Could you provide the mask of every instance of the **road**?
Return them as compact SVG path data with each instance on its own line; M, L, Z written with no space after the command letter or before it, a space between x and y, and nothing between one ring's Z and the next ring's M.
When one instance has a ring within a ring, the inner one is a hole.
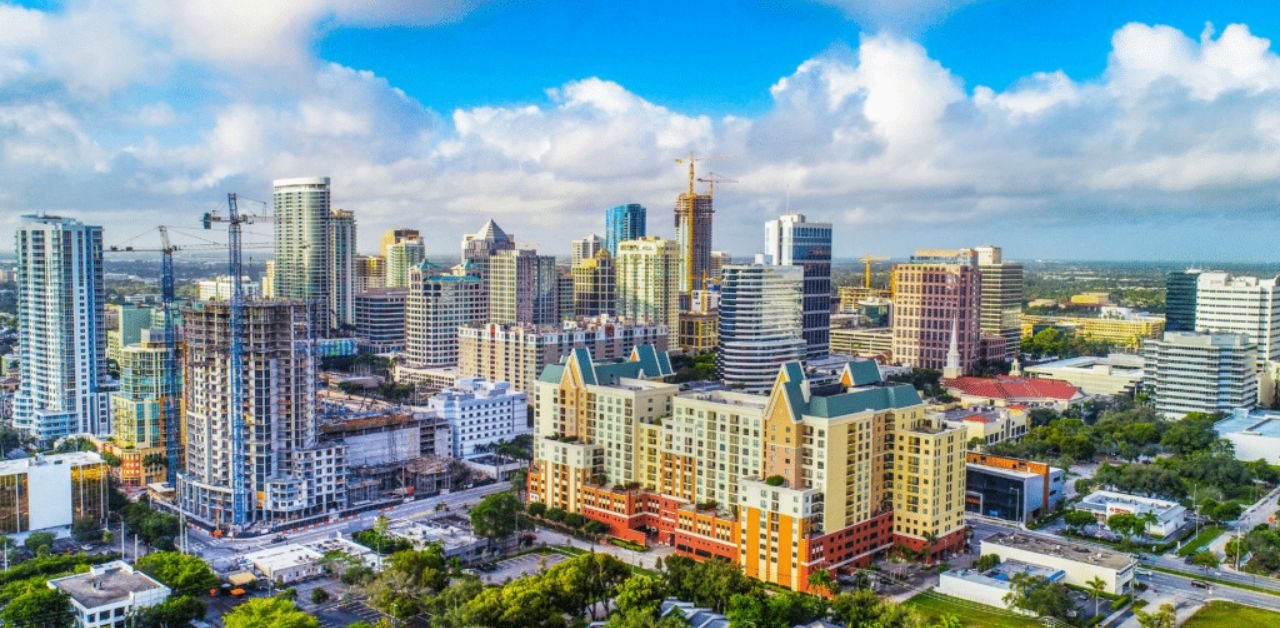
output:
M674 547L656 544L651 545L649 550L642 553L609 544L598 544L580 540L573 537L543 528L536 530L537 540L548 545L562 545L569 546L584 550L610 554L622 561L645 569L656 569L656 559L675 553Z
M443 504L450 510L469 507L488 495L510 490L510 483L498 482L464 490L399 504L382 511L369 511L355 517L318 525L283 534L290 543L308 543L329 538L350 528L370 528L380 515L393 520L410 520L422 518L435 513L438 505ZM188 551L198 554L210 561L230 558L271 546L275 535L238 538L213 538L206 530L191 527L188 533Z

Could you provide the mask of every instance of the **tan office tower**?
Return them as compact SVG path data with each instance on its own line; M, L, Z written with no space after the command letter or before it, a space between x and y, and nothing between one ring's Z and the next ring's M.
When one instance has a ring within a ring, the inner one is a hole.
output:
M478 277L461 272L460 268L451 273L423 264L411 271L409 292L406 303L405 320L405 347L408 363L415 367L451 366L458 364L458 329L467 324L485 322L487 298L483 281Z
M598 250L604 248L604 240L598 235L592 234L584 238L571 241L571 267L576 266L582 261L592 258Z
M572 267L573 292L572 296L573 314L578 317L588 317L602 315L614 315L616 311L616 274L613 259L606 248L600 247L592 257L581 260Z
M954 329L959 370L969 374L979 359L981 278L977 253L971 249L954 250L919 250L907 263L894 265L893 278L896 288L891 326L893 334L892 349L894 360L914 367L941 370L946 367Z
M386 258L390 247L395 244L407 240L420 240L421 236L418 230L405 227L401 227L387 230L380 239L380 253L382 257Z
M487 281L489 276L489 260L500 251L515 249L515 243L514 236L505 232L491 218L477 233L464 235L461 245L461 262L472 273Z
M381 256L367 256L361 255L356 257L356 277L357 291L361 292L385 287L385 258Z
M676 327L679 310L680 270L680 249L678 243L652 236L620 242L617 263L617 312L620 317L672 327Z
M296 522L323 516L346 507L345 452L343 445L320 445L317 434L316 357L309 349L308 306L297 301L247 302L243 315L243 386L244 449L236 452L230 421L230 305L225 302L200 303L184 311L186 458L185 470L180 481L182 506L188 515L207 525L225 527L233 522L233 471L243 469L247 524Z
M499 323L527 323L537 325L554 325L560 322L557 300L558 294L558 273L553 256L538 255L534 249L501 250L489 260L489 321Z
M976 247L981 281L980 317L982 333L1004 337L1005 359L1012 359L1021 339L1021 317L1024 292L1023 264L1003 261L1001 247L987 245Z

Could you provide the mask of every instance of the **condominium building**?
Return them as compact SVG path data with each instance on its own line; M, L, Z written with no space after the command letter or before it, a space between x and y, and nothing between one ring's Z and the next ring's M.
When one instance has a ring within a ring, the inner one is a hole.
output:
M1021 316L1024 291L1023 264L1004 261L1002 248L988 245L976 247L979 272L981 276L980 311L980 328L982 333L1003 337L1006 349L1004 358L1009 360L1013 357L1021 337Z
M531 432L528 417L529 396L524 392L513 390L508 382L493 382L480 378L469 377L458 380L454 386L431 397L428 401L428 408L440 415L449 425L451 440L449 456L461 459L483 454L493 445Z
M37 454L26 458L0 461L0 533L7 535L70 526L79 519L105 523L110 489L106 464L96 452L75 452L60 454Z
M346 467L342 445L320 445L317 434L316 353L310 350L309 306L298 301L249 302L243 306L241 407L231 411L235 401L231 365L231 307L224 303L200 303L184 312L186 386L185 390L186 462L180 485L180 503L189 518L208 526L238 528L262 523L275 524L325 518L346 506ZM245 519L236 521L234 501L239 498ZM235 421L241 416L241 443L237 443Z
M45 443L76 433L104 434L109 431L106 360L106 327L104 323L105 289L103 279L102 227L86 225L73 219L41 214L23 216L15 236L18 344L16 350L20 363L21 381L13 403L14 427Z
M435 367L456 365L458 361L458 331L461 326L485 321L487 298L482 278L461 271L445 272L423 265L410 272L410 289L406 298L405 331L407 361L416 367Z
M666 326L675 326L679 312L680 268L680 249L676 242L647 235L643 238L620 242L615 263L617 270L617 312L620 317Z
M620 243L624 241L638 239L647 235L646 226L646 208L636 203L613 206L606 211L606 223L604 245L612 257L617 257Z
M758 391L767 390L772 384L781 365L804 358L807 353L803 329L803 295L804 269L799 266L775 266L762 264L728 265L723 270L719 308L717 353L716 357L718 374L726 384Z
M277 298L313 301L330 305L331 279L331 234L330 179L325 176L274 180L273 184L274 226L274 265L273 296ZM323 324L318 324L318 329L327 329L330 324L327 306L322 313Z
M180 429L182 382L181 364L175 356L171 356L161 332L145 331L140 342L123 349L120 361L120 389L111 396L112 437L110 445L104 443L99 449L119 457L122 463L112 471L124 486L142 487L152 482L166 480L167 458L167 438L166 411L174 412L174 427ZM174 439L179 445L183 440L180 433Z
M106 304L105 312L107 348L106 353L108 359L119 362L121 358L121 352L124 347L140 342L143 331L151 328L153 319L153 308L126 303L124 304Z
M602 315L615 315L617 309L616 272L612 257L606 248L601 248L590 257L576 262L571 269L573 290L572 299L573 313L574 317L590 317Z
M489 259L489 321L496 323L525 323L537 325L553 325L559 323L557 271L554 256L539 255L532 249L500 250Z
M597 251L604 249L604 241L598 234L591 234L584 238L571 241L571 267L576 266L582 261L594 257Z
M1190 268L1182 271L1172 271L1166 274L1166 300L1165 317L1166 321L1165 330L1170 331L1193 331L1197 329L1196 322L1197 283L1202 270Z
M1149 340L1144 346L1146 380L1151 387L1156 410L1172 416L1180 416L1190 412L1229 412L1237 408L1252 408L1258 403L1257 346L1247 337L1240 334L1205 334L1190 332L1166 332L1161 340Z
M465 265L470 264L470 271L483 279L487 282L489 275L489 260L500 251L516 249L514 236L506 233L490 218L477 233L464 235L461 245L461 262Z
M230 298L235 283L230 276L221 275L197 282L197 300L203 301L226 300ZM262 293L258 283L250 280L249 276L242 276L241 283L242 294L245 299L255 299L261 297Z
M1195 298L1195 330L1202 332L1241 334L1257 347L1258 367L1262 368L1267 361L1280 362L1280 292L1277 288L1280 276L1262 279L1257 277L1235 276L1221 272L1203 272L1198 277Z
M795 265L803 268L803 333L806 344L806 357L819 358L828 354L830 341L832 230L831 223L807 223L805 216L797 213L784 215L765 224L765 258L768 263L785 266Z
M892 316L893 341L892 352L895 361L919 368L942 370L945 366L954 333L960 368L965 373L971 372L980 357L979 344L981 332L980 306L981 298L981 280L977 253L971 249L955 250L920 250L907 263L894 265L892 273L896 288Z
M406 336L406 314L409 289L381 288L358 293L355 298L355 336L360 346L375 353L399 352L405 350Z
M373 256L359 255L356 259L356 286L358 292L385 287L386 264L384 256Z
M404 227L399 227L386 230L380 240L380 255L384 258L388 257L390 247L397 243L408 240L422 240L421 233L415 229Z
M625 357L638 345L654 345L662 352L668 348L669 333L667 326L641 323L610 317L598 317L565 323L561 326L536 326L524 324L474 324L458 328L459 370L462 375L509 382L514 390L532 393L534 382L545 366L555 364L575 348L584 347L602 359Z
M612 535L644 543L652 541L673 545L679 554L697 558L719 557L740 566L748 576L799 591L810 591L809 577L813 572L867 564L877 554L899 544L940 555L964 545L964 447L962 430L948 428L927 417L917 392L908 385L885 385L872 362L848 363L835 379L810 377L796 361L781 366L768 396L724 391L680 393L677 387L646 380L645 369L630 362L597 362L585 351L575 351L563 364L547 367L536 386L534 461L528 476L529 499L608 524Z
M679 254L679 275L678 292L684 294L702 289L704 280L710 274L713 228L713 194L698 194L693 190L692 163L688 192L679 194L675 207L675 225Z
M357 231L354 212L339 209L330 213L329 226L328 280L330 285L328 306L335 325L349 326L354 324L356 284Z
M386 264L386 273L384 283L387 288L407 288L409 284L409 272L425 261L425 245L421 239L405 239L391 244L387 249Z

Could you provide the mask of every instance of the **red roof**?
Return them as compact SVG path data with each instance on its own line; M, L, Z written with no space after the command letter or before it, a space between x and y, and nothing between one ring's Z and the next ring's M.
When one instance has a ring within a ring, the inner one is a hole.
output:
M1050 399L1068 401L1077 397L1081 393L1078 388L1062 380L1010 377L981 378L975 377L962 377L943 381L947 388L957 390L966 395L995 399L1014 400L1037 399Z
M968 422L987 423L991 423L995 421L995 418L979 414L973 414L961 420Z

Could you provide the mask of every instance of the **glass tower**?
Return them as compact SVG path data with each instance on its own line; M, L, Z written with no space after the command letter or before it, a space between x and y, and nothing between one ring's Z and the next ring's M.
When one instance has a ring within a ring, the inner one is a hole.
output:
M618 253L618 243L623 241L637 239L646 236L646 208L639 204L631 203L609 208L606 212L606 224L605 247L609 252L610 256L616 258Z
M830 333L832 231L830 223L807 223L804 214L786 214L765 223L765 249L767 262L781 266L799 266L803 268L804 279L803 296L803 324L807 358L816 358L829 354Z

